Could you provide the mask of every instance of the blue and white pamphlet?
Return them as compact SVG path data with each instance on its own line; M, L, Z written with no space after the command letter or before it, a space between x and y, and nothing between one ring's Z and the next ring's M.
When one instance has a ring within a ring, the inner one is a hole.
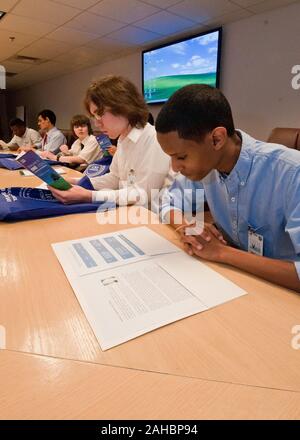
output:
M40 156L33 151L27 151L29 152L21 153L16 159L17 161L36 176L49 185L57 189L62 190L67 190L71 188L71 184L69 183L47 163L47 161L42 159Z
M96 138L100 147L103 152L103 156L108 156L110 155L108 151L107 151L112 145L110 138L107 135L103 134L99 134L101 135L97 135Z

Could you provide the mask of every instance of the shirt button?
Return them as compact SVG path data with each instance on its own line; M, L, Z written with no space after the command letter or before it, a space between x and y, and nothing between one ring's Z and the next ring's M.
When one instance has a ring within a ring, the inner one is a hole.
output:
M233 202L235 202L235 197L232 197L231 200Z
M240 186L242 186L246 185L245 184L244 180L243 182L242 180L240 184L242 185Z

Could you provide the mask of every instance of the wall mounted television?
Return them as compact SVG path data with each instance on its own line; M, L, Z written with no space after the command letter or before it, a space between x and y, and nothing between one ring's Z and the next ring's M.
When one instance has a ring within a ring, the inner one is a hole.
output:
M175 91L184 86L189 84L200 83L208 84L215 87L219 86L221 48L222 28L218 28L213 30L150 49L142 52L142 69L143 93L147 104L155 104L165 102Z

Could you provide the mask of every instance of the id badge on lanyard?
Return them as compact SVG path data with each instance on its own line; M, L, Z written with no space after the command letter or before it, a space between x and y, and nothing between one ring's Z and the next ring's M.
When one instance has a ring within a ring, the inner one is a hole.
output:
M130 170L127 177L127 182L128 186L133 186L136 182L136 178L135 171L134 169L130 169Z
M264 240L262 235L256 233L253 229L249 228L248 229L248 252L252 253L256 255L263 256L263 242Z

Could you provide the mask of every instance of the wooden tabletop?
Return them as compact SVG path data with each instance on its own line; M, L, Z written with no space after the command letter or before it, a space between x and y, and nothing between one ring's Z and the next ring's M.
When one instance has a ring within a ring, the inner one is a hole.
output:
M104 233L136 226L127 224L98 224L95 213L87 213L0 225L0 324L6 328L6 350L0 354L7 355L7 366L12 355L11 351L51 357L50 365L65 365L59 358L73 360L66 365L66 371L82 368L83 374L89 375L88 371L98 371L106 366L119 374L120 384L131 368L141 384L146 376L158 384L165 375L173 375L166 383L177 384L173 396L176 402L176 393L187 386L191 391L191 405L177 418L217 418L262 417L299 417L295 404L300 395L289 392L300 393L300 351L292 348L292 328L300 322L300 295L232 268L212 263L208 265L247 291L247 295L215 308L156 330L105 352L102 351L51 248L51 243ZM65 418L79 417L96 418L101 395L91 410L78 403L73 415L65 408ZM180 246L176 233L168 225L147 225L155 231ZM203 385L217 402L197 407L198 395L192 393L197 384L200 396ZM125 418L145 418L145 407L129 406ZM162 410L161 417L156 416L154 402L149 413L156 418L172 418L176 413L176 408ZM25 354L20 357L19 368L23 369L22 362L34 362L38 371L45 359L34 356L31 361ZM226 401L236 394L241 395L229 409L221 409L222 395ZM252 398L263 399L264 404L255 410L250 402ZM41 408L38 404L31 417L43 417ZM276 396L291 405L275 407ZM29 413L18 405L20 417L30 417ZM124 412L114 416L108 408L105 417L120 418ZM121 208L115 213L124 217L126 208ZM117 380L110 379L109 383L117 389ZM72 377L66 382L66 388L71 389ZM87 393L93 393L93 380ZM108 214L101 214L101 218L107 218ZM0 404L0 417L4 414ZM65 387L61 381L57 386Z
M288 391L282 391L211 381L117 368L88 363L0 350L0 386L1 390L0 409L0 419L94 419L98 420L125 419L171 419L187 420L208 419L300 419L300 394Z

